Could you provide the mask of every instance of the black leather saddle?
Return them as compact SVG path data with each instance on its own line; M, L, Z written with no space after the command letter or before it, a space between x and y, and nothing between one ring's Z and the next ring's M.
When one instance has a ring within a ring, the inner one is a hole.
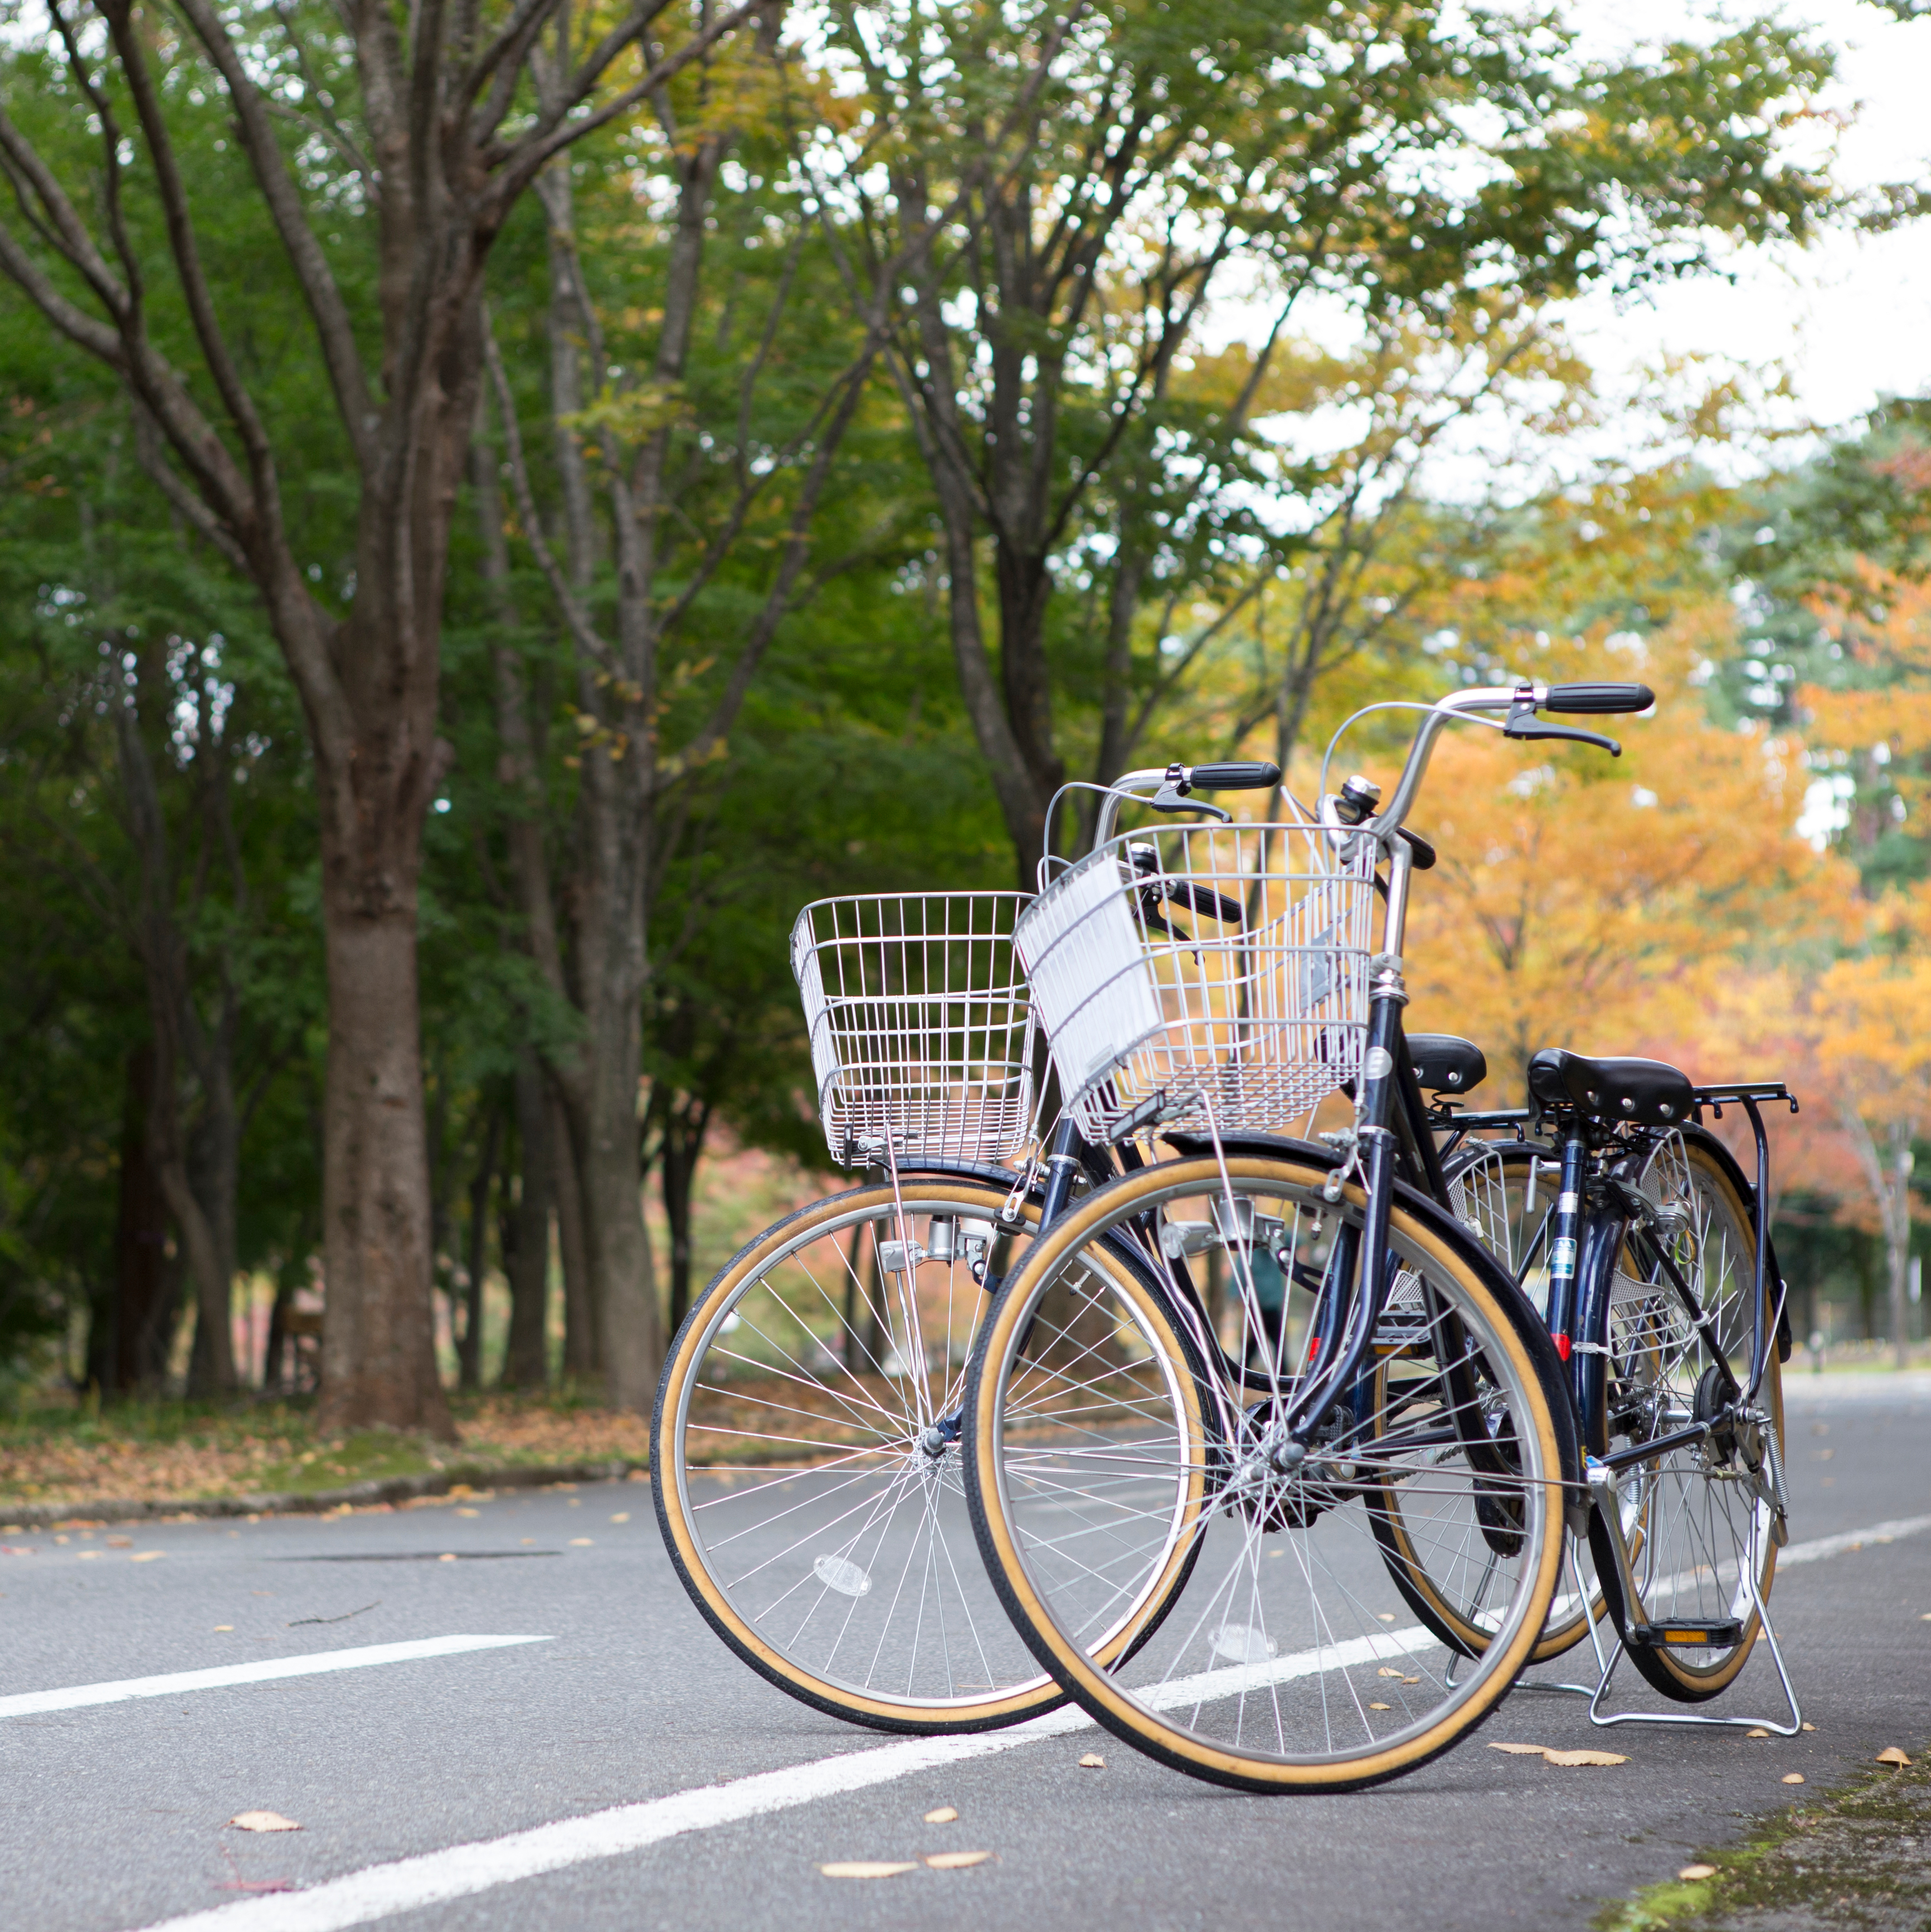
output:
M1457 1094L1470 1090L1483 1082L1488 1071L1485 1057L1480 1048L1471 1042L1453 1035L1408 1035L1407 1042L1419 1084L1424 1090Z
M1573 1107L1594 1119L1654 1126L1688 1121L1694 1113L1692 1083L1684 1072L1663 1063L1637 1058L1592 1058L1561 1049L1544 1049L1536 1053L1528 1063L1528 1082L1530 1094L1542 1107Z

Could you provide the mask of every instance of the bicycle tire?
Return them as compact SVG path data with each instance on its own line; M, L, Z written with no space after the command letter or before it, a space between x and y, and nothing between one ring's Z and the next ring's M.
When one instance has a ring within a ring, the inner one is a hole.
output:
M969 1546L953 1446L928 1456L916 1438L963 1396L960 1342L983 1300L960 1231L968 1223L995 1227L1012 1190L961 1176L906 1174L895 1200L890 1186L864 1186L811 1204L756 1237L715 1277L695 1303L668 1353L652 1419L653 1492L664 1539L680 1580L712 1630L760 1676L816 1709L875 1730L925 1736L995 1730L1056 1707L1064 1695L1014 1638ZM944 1373L931 1371L932 1335L911 1340L899 1267L899 1202L915 1248L912 1313L945 1312ZM1022 1234L995 1234L979 1258L991 1270L1037 1227L1037 1202L1021 1199ZM934 1217L952 1222L951 1263L932 1260ZM898 1580L871 1602L873 1577ZM726 1342L747 1324L752 1332L742 1346Z
M1759 1452L1754 1469L1747 1444L1680 1449L1627 1472L1624 1484L1642 1530L1637 1576L1647 1626L1624 1598L1603 1526L1592 1516L1591 1541L1611 1614L1633 1666L1655 1690L1678 1702L1703 1702L1729 1688L1745 1664L1762 1627L1756 1599L1767 1600L1774 1580L1777 1544L1774 1531L1784 1433L1780 1360L1773 1336L1758 1399ZM1656 1204L1687 1215L1672 1244L1674 1259L1717 1327L1719 1343L1739 1381L1747 1381L1755 1331L1755 1227L1750 1192L1723 1144L1705 1130L1692 1126L1661 1134L1643 1162L1639 1186ZM1714 1383L1711 1345L1670 1296L1639 1297L1622 1282L1610 1342L1624 1408L1643 1416L1632 1442L1666 1434L1696 1414L1699 1390ZM1734 1642L1681 1645L1642 1640L1643 1630L1732 1622L1738 1627ZM1777 1284L1766 1274L1763 1322L1774 1317Z
M1492 1354L1520 1441L1521 1466L1512 1480L1486 1478L1521 1507L1516 1587L1486 1652L1460 1684L1444 1682L1461 1652L1366 1603L1378 1576L1383 1600L1399 1605L1372 1534L1354 1526L1351 1504L1381 1484L1360 1480L1363 1442L1370 1441L1384 1471L1398 1452L1418 1479L1443 1429L1444 1376L1403 1377L1404 1401L1417 1420L1399 1449L1393 1432L1345 1426L1291 1474L1279 1474L1255 1448L1267 1424L1219 1367L1213 1413L1196 1420L1181 1412L1186 1377L1175 1368L1172 1457L1144 1474L1137 1512L1115 1498L1115 1557L1109 1574L1062 1548L1051 1521L1035 1522L1078 1472L1054 1466L1060 1445L1009 1432L1019 1342L1042 1298L1101 1236L1138 1226L1150 1258L1201 1238L1216 1210L1175 1216L1174 1207L1208 1204L1231 1186L1233 1223L1279 1226L1284 1280L1321 1240L1321 1216L1358 1222L1363 1198L1357 1186L1329 1207L1320 1192L1333 1163L1321 1150L1282 1142L1265 1155L1228 1151L1226 1164L1194 1157L1141 1168L1094 1192L1042 1237L1004 1286L985 1324L968 1379L967 1498L989 1574L1031 1651L1096 1720L1159 1762L1220 1785L1260 1792L1353 1790L1415 1769L1469 1733L1505 1696L1543 1626L1560 1569L1561 1485L1574 1479L1575 1449L1550 1399L1560 1375L1546 1334L1521 1318L1489 1258L1431 1202L1399 1189L1390 1243L1423 1274L1468 1340ZM1166 1626L1129 1664L1098 1667L1081 1639L1095 1604L1133 1592L1139 1574L1170 1572L1180 1542L1195 1544L1184 1599L1168 1604ZM1261 1552L1263 1538L1278 1534L1295 1562L1273 1570ZM1448 1315L1414 1345L1450 1354ZM1272 1725L1269 1748L1244 1730L1252 1688L1257 1718ZM1250 1242L1234 1271L1237 1284L1252 1282ZM1315 1604L1317 1576L1342 1579ZM1336 1743L1336 1712L1349 1734Z

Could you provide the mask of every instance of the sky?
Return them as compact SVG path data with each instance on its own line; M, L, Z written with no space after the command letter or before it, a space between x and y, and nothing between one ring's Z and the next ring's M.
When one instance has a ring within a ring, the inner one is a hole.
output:
M1706 279L1669 289L1620 313L1607 299L1587 299L1573 306L1569 326L1610 388L1640 388L1640 372L1669 356L1717 355L1754 365L1781 362L1792 378L1798 404L1810 421L1843 424L1869 410L1881 395L1931 393L1931 218L1884 236L1830 235L1807 250L1741 250L1732 260L1732 280ZM1780 10L1786 20L1813 26L1841 50L1840 80L1824 104L1856 116L1840 138L1837 178L1852 189L1931 176L1931 16L1905 23L1860 0L1801 0ZM1648 0L1585 0L1573 16L1604 52L1682 27L1685 8Z

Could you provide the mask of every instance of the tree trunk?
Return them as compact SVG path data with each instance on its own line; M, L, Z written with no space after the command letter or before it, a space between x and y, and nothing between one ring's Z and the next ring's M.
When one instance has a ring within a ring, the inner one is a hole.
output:
M120 1396L151 1392L159 1388L166 1373L164 1266L167 1220L165 1196L148 1155L148 1123L152 1105L155 1054L150 1042L128 1055L118 1190L116 1240L116 1291L112 1310L113 1346L108 1392Z
M521 1181L514 1212L506 1217L505 1266L511 1297L510 1324L502 1379L505 1387L540 1389L547 1384L550 1230L554 1189L551 1152L551 1118L544 1077L533 1049L525 1047L517 1052L514 1095Z
M569 1378L596 1375L600 1367L598 1334L577 1160L568 1119L560 1102L552 1097L550 1106L552 1154L554 1165L559 1250L565 1289L564 1375Z
M660 1181L670 1240L670 1306L667 1328L673 1336L688 1315L691 1298L692 1251L692 1203L695 1178L709 1118L709 1108L692 1100L681 1105L673 1099L666 1108L660 1162Z
M363 914L325 867L324 916L331 1020L324 1115L324 1246L325 1303L319 1426L325 1434L378 1426L424 1431L453 1441L454 1428L437 1372L432 1309L427 1172L419 1040L415 905L379 916Z
M466 1323L457 1348L460 1386L467 1391L479 1390L483 1384L483 1340L490 1196L495 1178L502 1125L501 1109L487 1100L487 1116L478 1166L469 1186L469 1210L465 1294Z

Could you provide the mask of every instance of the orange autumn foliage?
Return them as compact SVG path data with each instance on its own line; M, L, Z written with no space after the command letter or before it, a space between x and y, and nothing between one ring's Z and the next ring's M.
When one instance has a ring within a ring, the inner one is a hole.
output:
M1642 680L1658 692L1654 717L1570 721L1609 728L1626 748L1621 760L1573 744L1514 742L1481 730L1453 730L1440 745L1413 818L1441 848L1439 868L1417 878L1408 936L1411 1030L1457 1031L1481 1044L1492 1063L1491 1104L1520 1093L1523 1066L1537 1048L1663 1054L1702 1078L1769 1076L1776 1070L1735 1065L1732 1042L1708 1042L1703 1017L1717 982L1741 954L1816 931L1834 917L1846 890L1840 873L1793 833L1806 782L1792 747L1755 730L1729 732L1712 725L1691 674L1729 644L1729 611L1717 605L1693 610L1649 640L1612 650L1600 639L1544 645L1531 670L1551 682L1591 676Z

